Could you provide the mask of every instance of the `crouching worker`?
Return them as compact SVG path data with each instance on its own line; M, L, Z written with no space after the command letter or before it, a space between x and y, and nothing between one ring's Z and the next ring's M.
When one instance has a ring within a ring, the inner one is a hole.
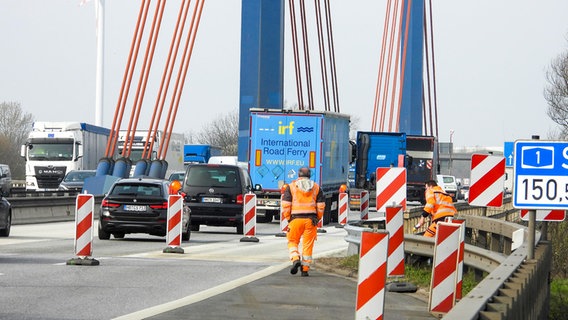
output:
M282 201L282 211L283 217L289 221L287 237L289 255L292 262L291 274L296 274L301 266L301 276L309 276L308 272L313 259L312 255L314 243L317 237L317 223L323 217L325 206L325 198L318 184L310 180L311 174L310 169L306 167L301 167L298 173L298 179L288 184L284 191ZM302 254L300 257L299 246L300 240L302 240Z
M427 237L434 237L437 230L437 223L444 220L448 217L454 217L457 211L453 204L451 196L445 193L443 189L433 180L429 180L425 184L426 189L425 194L426 203L424 207L423 212L418 224L414 228L415 231L423 225L426 217L431 216L431 224L423 235Z

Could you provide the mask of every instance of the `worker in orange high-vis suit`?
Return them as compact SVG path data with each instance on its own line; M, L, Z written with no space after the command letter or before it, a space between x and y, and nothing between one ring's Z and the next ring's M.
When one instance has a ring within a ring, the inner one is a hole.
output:
M425 183L426 190L425 193L426 203L424 207L423 212L418 224L414 228L415 231L422 226L426 217L431 216L431 224L423 235L427 237L434 237L437 229L437 222L446 220L446 218L453 217L457 211L453 204L452 197L444 192L444 191L434 180L430 180Z
M289 230L287 234L289 255L292 262L291 274L296 274L301 266L301 276L307 276L312 262L312 254L315 241L317 237L317 223L323 217L325 206L325 198L319 185L310 179L311 175L310 169L306 167L299 168L297 180L293 181L285 188L282 199L282 213L284 218L288 220L289 224L288 226ZM300 239L302 242L302 255L300 255L299 248Z

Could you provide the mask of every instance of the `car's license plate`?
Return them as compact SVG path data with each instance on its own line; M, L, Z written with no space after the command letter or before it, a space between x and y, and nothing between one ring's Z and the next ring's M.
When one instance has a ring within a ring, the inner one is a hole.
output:
M221 203L222 201L222 199L221 198L209 197L204 197L203 199L202 197L202 202L207 203Z
M146 211L146 206L144 205L124 205L124 210L127 211L135 211L137 212Z

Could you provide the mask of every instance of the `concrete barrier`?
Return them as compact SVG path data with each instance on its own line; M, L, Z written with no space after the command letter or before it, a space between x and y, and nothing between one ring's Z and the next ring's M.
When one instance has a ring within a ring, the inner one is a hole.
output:
M75 221L75 210L76 196L62 196L60 197L47 197L43 198L39 197L35 198L9 198L8 200L12 207L12 225L50 222L67 221ZM98 214L98 209L102 200L102 197L95 197L95 218Z

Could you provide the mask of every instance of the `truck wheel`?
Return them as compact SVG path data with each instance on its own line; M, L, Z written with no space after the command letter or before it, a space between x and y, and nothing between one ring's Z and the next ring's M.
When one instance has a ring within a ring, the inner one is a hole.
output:
M5 227L4 229L0 229L0 237L8 237L10 233L11 225L11 212L7 215L5 223Z
M330 223L331 219L331 205L332 203L331 198L326 198L325 203L325 208L323 218L323 225L327 225Z

